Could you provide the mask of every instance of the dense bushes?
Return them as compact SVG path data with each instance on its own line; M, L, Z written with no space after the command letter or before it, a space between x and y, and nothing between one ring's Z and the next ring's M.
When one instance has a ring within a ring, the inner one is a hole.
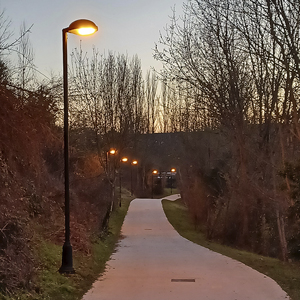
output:
M177 177L182 196L188 207L195 225L205 231L208 238L217 240L225 244L267 255L284 259L289 258L294 259L299 257L299 164L297 160L299 145L298 140L282 139L282 133L291 130L287 127L278 128L274 125L266 145L262 149L260 141L256 134L259 127L248 127L247 140L244 146L245 172L235 154L236 144L225 131L191 133L194 139L189 139L187 135L182 138L183 149L179 160ZM283 150L290 163L284 162L281 152ZM285 254L283 246L288 250Z
M48 87L40 87L33 91L27 91L20 96L17 88L12 88L8 81L4 85L0 85L0 191L1 195L0 226L0 293L11 293L19 289L38 289L39 255L36 251L40 239L48 240L59 245L63 245L64 235L64 211L63 156L62 129L55 124L59 118L59 95L54 94L55 89ZM89 254L91 250L91 235L100 235L102 221L105 211L106 203L110 201L110 187L104 182L100 165L95 163L95 157L87 149L85 153L76 151L78 145L72 145L71 158L71 237L74 250Z

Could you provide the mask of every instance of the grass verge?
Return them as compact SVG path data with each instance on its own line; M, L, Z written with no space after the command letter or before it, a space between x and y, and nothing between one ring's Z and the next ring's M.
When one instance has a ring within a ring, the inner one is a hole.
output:
M169 188L165 188L164 191L163 195L159 197L161 197L161 198L171 195L175 194L179 194L179 190L176 188L171 188L173 189Z
M177 188L173 188L171 191L171 188L164 188L162 194L155 195L154 193L153 198L155 199L159 199L175 194L179 194L179 190ZM149 197L151 197L150 195Z
M162 202L165 213L169 221L178 233L185 238L195 243L239 261L274 279L282 288L284 290L288 293L292 300L300 300L300 262L285 263L280 260L255 254L250 252L236 249L206 240L205 235L199 231L196 230L195 227L190 220L188 211L187 209L180 199L176 201L163 200Z
M122 198L122 206L112 213L109 223L109 234L103 239L93 238L92 252L88 255L73 248L73 256L74 266L76 273L71 275L61 275L58 271L61 264L61 259L62 247L44 239L39 236L35 242L37 246L35 250L36 254L40 262L36 280L35 289L32 291L20 291L13 295L9 296L0 295L0 300L79 300L87 292L94 282L105 269L106 263L115 249L119 238L121 228L131 200L132 199L129 193L125 193Z

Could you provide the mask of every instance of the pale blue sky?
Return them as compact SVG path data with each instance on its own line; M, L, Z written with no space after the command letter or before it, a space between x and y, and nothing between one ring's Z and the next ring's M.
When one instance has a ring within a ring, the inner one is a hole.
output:
M84 50L90 53L93 46L101 52L106 52L110 50L114 52L127 54L131 57L137 53L142 62L143 71L150 69L150 67L160 68L161 64L155 61L152 55L155 42L158 42L159 36L159 31L163 31L166 24L169 23L169 16L172 15L172 8L175 6L177 12L181 13L184 0L72 0L0 0L0 9L5 11L5 15L12 21L11 28L15 32L15 36L19 33L21 24L25 22L27 26L33 25L31 32L30 39L35 55L35 64L40 72L48 76L53 72L56 74L62 74L62 48L61 44L62 36L62 29L68 27L71 22L77 19L89 19L95 22L99 28L99 32L92 36L84 38L70 34L68 36L68 49L70 53L73 48L78 47L81 39Z

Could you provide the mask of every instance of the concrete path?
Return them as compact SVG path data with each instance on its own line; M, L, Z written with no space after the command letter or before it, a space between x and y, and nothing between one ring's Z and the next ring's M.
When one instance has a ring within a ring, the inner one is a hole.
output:
M84 295L83 300L223 300L278 300L289 299L285 292L281 289L275 281L235 260L226 257L195 244L181 237L168 222L162 208L161 199L135 199L131 203L122 228L123 239L119 243L118 249L112 256L105 273L94 284L91 290ZM177 195L168 198L175 201Z

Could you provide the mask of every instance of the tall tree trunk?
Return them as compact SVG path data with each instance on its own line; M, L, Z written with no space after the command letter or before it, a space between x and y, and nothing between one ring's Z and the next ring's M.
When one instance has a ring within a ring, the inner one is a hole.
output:
M274 197L276 208L275 206L276 219L278 230L280 246L281 254L283 262L288 260L288 253L286 237L285 232L285 226L283 217L279 203L279 199L277 193L276 177L274 163L274 159L272 156L271 162L272 160L273 172L273 181Z
M287 261L288 259L287 241L286 240L285 229L283 216L280 212L278 208L276 208L276 218L278 229L279 234L280 244L282 259L283 261Z

